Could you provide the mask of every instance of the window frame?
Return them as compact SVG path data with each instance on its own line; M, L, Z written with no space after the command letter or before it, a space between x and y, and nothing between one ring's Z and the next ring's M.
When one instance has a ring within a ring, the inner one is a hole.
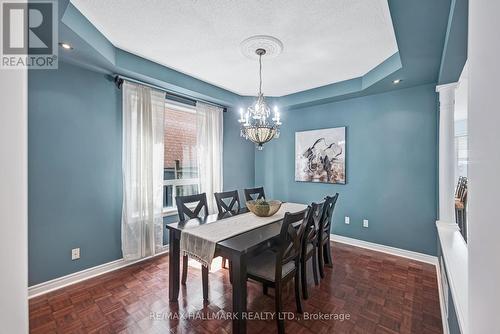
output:
M170 186L172 186L172 203L175 204L176 198L176 187L179 186L193 185L197 185L199 190L199 178L192 178L188 179L180 179L164 180L163 185L163 187ZM168 216L177 214L177 209L174 205L169 207L164 207L163 210L163 214L164 216ZM196 203L194 204L187 204L186 206L189 208L194 208L194 207Z
M172 202L173 206L163 207L163 217L170 216L174 216L178 214L176 206L175 207L176 193L177 193L176 188L179 186L183 186L196 185L199 191L200 181L199 177L197 178L173 179L167 180L163 180L163 188L168 186L172 186ZM174 109L185 112L196 114L196 107L190 105L175 101L169 100L165 100L165 109L169 108ZM193 209L197 203L191 203L186 205L187 207ZM165 193L164 189L162 193ZM165 166L162 167L165 168Z

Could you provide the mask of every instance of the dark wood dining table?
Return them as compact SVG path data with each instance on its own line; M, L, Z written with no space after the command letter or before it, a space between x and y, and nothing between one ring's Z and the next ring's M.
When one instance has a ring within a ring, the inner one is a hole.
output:
M231 261L232 279L232 301L233 309L232 311L235 316L232 321L232 332L236 334L246 333L246 321L243 315L246 313L247 301L247 267L246 265L247 257L253 253L260 250L278 237L281 229L282 219L279 220L221 241L216 244L215 256L223 256ZM177 302L179 294L180 282L180 240L182 231L186 228L198 226L205 224L213 224L223 219L237 215L248 213L248 209L244 208L237 211L227 212L223 214L217 214L209 215L203 218L195 218L184 221L170 223L165 226L169 232L169 298L170 302Z

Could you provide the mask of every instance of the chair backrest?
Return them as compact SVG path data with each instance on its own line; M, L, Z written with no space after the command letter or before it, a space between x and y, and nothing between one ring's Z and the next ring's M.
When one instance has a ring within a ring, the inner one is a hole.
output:
M322 219L324 214L325 214L324 209L326 201L318 203L313 202L310 206L310 210L308 211L307 220L307 224L303 236L302 251L304 255L307 249L307 245L311 243L315 245L318 240L319 236L319 230Z
M235 191L231 191L216 193L214 193L219 214L221 214L229 211L240 210L240 202L238 192L237 190L233 190ZM230 201L228 205L226 201L225 203L225 199L230 199Z
M460 201L464 204L464 208L465 207L467 200L467 188L466 186L460 197Z
M459 176L456 187L455 192L455 198L458 198L462 183L462 178L464 177L460 176Z
M247 201L261 199L265 199L264 187L259 187L258 188L254 188L244 189L245 199Z
M180 222L186 220L186 215L190 219L208 215L208 209L206 193L193 195L183 196L176 196L176 203ZM185 205L190 203L194 203L198 202L197 206L192 210ZM201 212L204 215L200 215Z
M455 193L455 197L461 199L463 195L463 192L466 191L467 187L467 177L461 177L463 176L459 177Z
M325 199L325 204L323 208L323 213L322 217L320 221L319 229L320 237L321 238L326 234L330 234L330 228L332 220L333 214L334 209L339 195L337 192L333 197L327 196Z
M286 212L283 220L278 243L279 245L277 254L276 269L275 271L277 280L281 279L282 266L292 261L298 263L300 258L303 235L307 224L308 213L310 206L304 210L294 213Z

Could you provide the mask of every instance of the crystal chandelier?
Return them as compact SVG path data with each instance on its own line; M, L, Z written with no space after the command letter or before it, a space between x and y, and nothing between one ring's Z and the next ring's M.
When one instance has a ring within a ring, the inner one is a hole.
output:
M259 48L255 52L259 57L259 92L255 101L255 103L248 107L246 113L244 114L242 109L240 109L240 117L239 122L241 125L241 130L240 135L246 139L254 142L259 150L263 150L263 144L273 139L279 137L279 126L281 125L279 112L276 106L274 108L274 117L269 119L271 111L265 100L264 95L262 92L262 56L266 54L266 49Z

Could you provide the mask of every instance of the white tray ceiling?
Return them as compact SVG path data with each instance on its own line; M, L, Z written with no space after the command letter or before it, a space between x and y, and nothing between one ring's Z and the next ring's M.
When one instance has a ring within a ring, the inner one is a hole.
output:
M250 1L222 0L201 1L191 0L140 1L136 0L71 0L73 4L117 47L242 95L255 95L258 87L258 63L241 54L240 43L252 35L270 35L282 40L284 47L283 53L276 58L263 60L263 92L270 96L281 96L361 76L398 51L387 0L254 0Z

